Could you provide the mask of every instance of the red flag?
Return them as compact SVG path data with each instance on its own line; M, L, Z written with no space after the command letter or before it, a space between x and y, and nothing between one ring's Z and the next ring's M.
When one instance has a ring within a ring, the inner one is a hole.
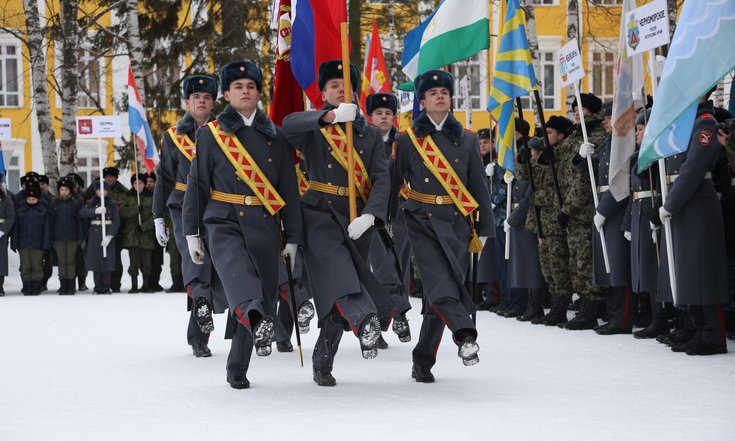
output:
M368 95L380 92L391 93L391 84L386 66L377 25L377 22L374 18L373 25L373 29L366 58L362 81L362 90L360 102L360 106L364 114L366 114L365 102Z
M291 113L304 110L304 102L302 89L294 77L291 67L291 39L292 35L291 28L291 0L280 0L278 15L278 43L276 53L275 77L270 110L270 118L275 124L280 126L284 118Z

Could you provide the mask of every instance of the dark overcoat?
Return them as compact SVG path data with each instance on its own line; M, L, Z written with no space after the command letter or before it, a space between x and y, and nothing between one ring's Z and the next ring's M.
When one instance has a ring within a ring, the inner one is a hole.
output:
M101 244L103 237L101 223L104 217L106 235L115 237L117 235L121 225L118 206L111 197L105 197L106 214L104 216L95 213L95 209L99 207L101 203L101 199L94 195L80 211L80 217L87 221L86 227L87 231L86 258L85 260L88 271L103 272L113 272L115 268L116 252L116 240L113 238L107 246L107 256L103 257Z
M525 226L529 211L531 190L529 181L517 178L513 180L511 193L512 205L512 210L507 219L508 223L511 227L510 234L510 257L508 267L508 288L541 289L545 284L541 269L538 248L538 240L537 235L526 230Z

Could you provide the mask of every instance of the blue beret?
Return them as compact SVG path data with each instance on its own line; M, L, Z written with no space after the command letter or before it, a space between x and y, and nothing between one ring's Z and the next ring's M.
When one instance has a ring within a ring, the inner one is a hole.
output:
M318 69L318 84L319 90L323 90L328 81L334 79L343 79L343 71L342 62L339 58L321 63ZM354 64L350 64L350 73L351 85L354 92L358 90L360 75L358 69Z
M442 70L430 70L417 76L414 82L414 87L420 99L423 99L426 91L433 88L442 87L447 88L451 98L453 95L453 91L454 87L452 74Z
M259 92L262 92L263 76L261 70L256 65L249 61L245 60L241 61L236 61L228 64L223 67L220 72L220 84L222 92L227 91L232 82L239 79L250 79L254 81Z
M391 110L395 115L397 112L397 105L398 107L397 98L393 94L389 93L373 93L367 97L365 103L366 107L366 111L369 116L373 111L379 108L385 108Z
M214 100L217 96L217 82L215 78L207 75L193 75L184 79L182 83L182 97L187 100L192 93L207 93L211 95Z

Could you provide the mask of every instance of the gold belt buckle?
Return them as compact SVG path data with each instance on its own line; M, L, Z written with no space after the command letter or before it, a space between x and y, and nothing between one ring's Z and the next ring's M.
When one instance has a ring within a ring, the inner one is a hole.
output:
M340 196L345 196L347 192L347 190L345 187L341 186L339 186L337 190L337 194Z
M249 195L244 197L244 201L245 205L252 205L253 201L252 196Z
M443 203L443 197L441 195L437 195L435 199L436 204L438 205L442 205Z

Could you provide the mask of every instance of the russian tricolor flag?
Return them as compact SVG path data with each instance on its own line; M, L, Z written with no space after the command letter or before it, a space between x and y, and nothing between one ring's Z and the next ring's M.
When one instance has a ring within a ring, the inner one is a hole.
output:
M155 146L147 119L146 112L142 104L138 90L135 81L132 70L129 66L128 83L128 107L129 125L134 136L147 172L149 173L153 171L160 160L158 152Z
M294 76L311 102L317 109L322 107L321 92L318 87L318 66L323 62L334 59L341 58L341 46L340 23L347 21L346 0L292 0L292 8L293 14L292 23L291 57L291 66Z

